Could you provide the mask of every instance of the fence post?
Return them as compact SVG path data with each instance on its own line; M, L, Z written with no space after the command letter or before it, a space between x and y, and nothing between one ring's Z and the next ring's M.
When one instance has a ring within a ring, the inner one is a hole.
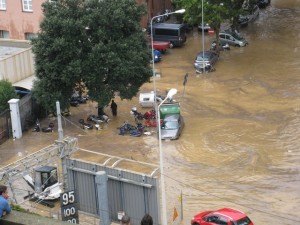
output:
M105 171L98 171L96 174L95 180L97 191L98 199L98 203L100 219L99 225L110 225L109 216L108 200L107 185L108 177Z

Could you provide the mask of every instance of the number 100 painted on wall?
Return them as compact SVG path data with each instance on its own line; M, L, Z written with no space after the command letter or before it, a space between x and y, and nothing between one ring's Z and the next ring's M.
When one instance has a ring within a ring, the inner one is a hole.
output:
M61 208L62 220L71 223L75 224L79 224L78 214L78 210L77 203L75 196L75 193L72 189L72 191L68 191L61 194L60 198Z

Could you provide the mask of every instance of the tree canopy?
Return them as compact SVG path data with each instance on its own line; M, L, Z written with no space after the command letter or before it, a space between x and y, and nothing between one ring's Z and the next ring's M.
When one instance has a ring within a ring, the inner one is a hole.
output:
M18 98L18 96L15 90L15 89L9 81L5 80L0 80L0 112L10 107L9 106L8 101L13 98Z
M84 84L88 90L90 97L101 105L107 105L117 91L122 99L130 99L136 95L142 85L150 80L151 70L149 63L151 59L151 52L148 47L145 35L140 25L141 18L145 12L144 5L137 5L136 0L107 0L103 1L95 0L56 0L43 2L44 19L40 25L40 31L37 37L32 40L33 51L35 55L36 69L36 80L33 87L33 93L39 103L47 110L55 110L55 101L59 100L63 109L69 107L69 99L74 91L75 87Z

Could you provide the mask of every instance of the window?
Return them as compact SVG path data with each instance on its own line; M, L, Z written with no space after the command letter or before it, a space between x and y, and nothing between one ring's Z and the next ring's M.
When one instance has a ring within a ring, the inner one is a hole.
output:
M179 34L178 35L178 30L168 29L161 29L157 28L159 29L155 29L155 35L163 35L174 36L178 36Z
M217 224L223 225L227 225L228 223L227 219L222 217L219 218L219 223Z
M4 30L0 30L0 38L7 38L5 39L9 38L9 32Z
M31 11L29 12L33 11L32 8L32 0L22 0L23 10L24 11Z
M0 0L0 10L6 10L6 0Z
M25 40L31 40L33 38L37 37L37 34L33 33L31 33L27 32L26 34L25 32Z

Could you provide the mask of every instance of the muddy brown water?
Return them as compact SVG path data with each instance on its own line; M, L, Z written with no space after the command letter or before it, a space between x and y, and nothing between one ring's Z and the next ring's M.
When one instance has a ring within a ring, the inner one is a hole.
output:
M231 207L245 212L257 224L300 224L299 212L300 208L300 89L300 0L272 1L272 5L260 11L259 19L240 31L248 40L249 46L242 48L235 48L221 53L220 59L215 66L216 72L200 75L194 72L193 63L196 53L202 49L201 35L196 29L190 33L186 45L181 48L170 49L163 57L163 61L154 65L163 75L155 80L158 93L164 93L171 88L176 88L178 92L174 99L180 101L186 128L178 141L162 141L167 195L167 208L169 221L171 221L174 207L179 207L178 198L181 191L183 195L183 224L189 224L192 216L201 211L226 207ZM85 117L96 112L95 103L90 102L77 108L72 108L73 115L63 122L65 135L78 137L81 148L134 160L159 164L158 144L156 134L137 138L126 136L119 136L116 128L126 120L133 123L133 120L129 113L131 107L136 105L140 111L147 111L140 107L136 98L131 101L122 101L117 97L118 116L101 130L83 132L78 126L78 118ZM14 154L24 155L34 147L28 144L38 140L49 141L57 139L57 133L49 134L38 133L24 135L24 139L11 142L11 146L17 146L13 151L3 150L6 155L0 157L8 162L15 160ZM93 155L78 151L74 156L85 160L102 161ZM153 91L153 82L142 86L141 91ZM205 34L204 42L207 49L214 38ZM187 84L183 95L183 76L189 72ZM28 136L35 135L34 140ZM109 108L105 110L110 113Z

